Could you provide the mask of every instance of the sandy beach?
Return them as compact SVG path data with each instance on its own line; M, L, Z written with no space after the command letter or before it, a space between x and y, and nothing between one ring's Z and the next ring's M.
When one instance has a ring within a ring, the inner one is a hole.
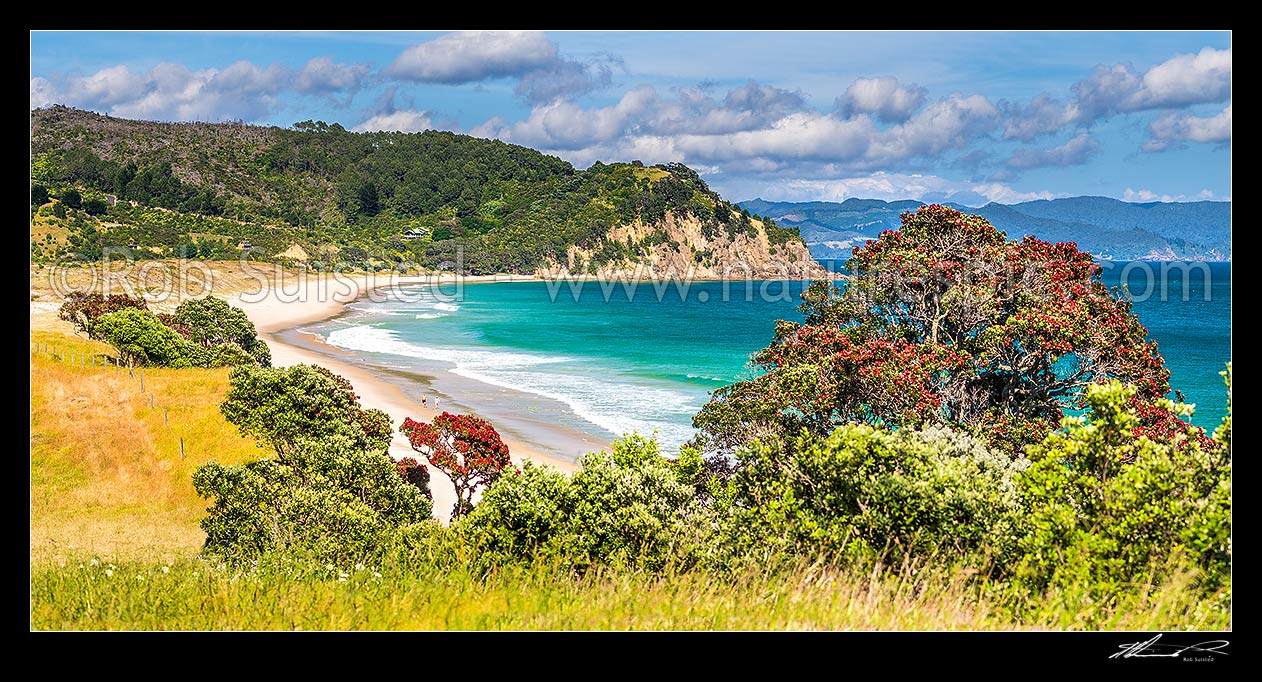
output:
M432 281L424 277L376 275L342 275L335 282L329 278L306 278L286 286L282 296L245 292L229 296L230 303L243 309L255 324L260 336L270 345L274 366L285 366L304 363L319 364L347 378L354 385L363 405L387 411L396 426L406 417L426 421L437 415L436 411L407 396L397 385L361 367L338 360L332 353L320 353L285 341L281 333L296 326L333 317L341 312L344 306L376 288L427 283ZM574 463L551 457L508 435L502 433L515 465L530 460L566 471L574 471ZM431 468L431 488L434 494L434 516L445 522L455 501L453 488L443 475ZM403 435L396 432L389 450L390 455L396 459L414 457L423 461L423 457L413 451ZM495 277L467 277L464 283L480 283L528 280L528 278Z

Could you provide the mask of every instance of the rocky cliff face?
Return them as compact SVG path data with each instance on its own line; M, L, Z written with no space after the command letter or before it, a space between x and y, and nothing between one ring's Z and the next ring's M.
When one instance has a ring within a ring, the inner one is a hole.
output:
M694 216L668 212L664 221L649 226L639 220L611 228L606 240L629 245L630 255L595 267L595 251L572 245L567 249L567 263L551 263L536 272L539 277L554 277L560 274L589 274L650 279L804 279L827 278L831 274L813 258L802 240L790 239L773 244L763 223L753 219L751 229L730 234L722 229L707 229L704 223Z

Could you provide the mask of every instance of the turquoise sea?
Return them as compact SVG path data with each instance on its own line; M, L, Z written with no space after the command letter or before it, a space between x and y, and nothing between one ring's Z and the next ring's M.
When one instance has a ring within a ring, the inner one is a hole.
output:
M328 344L351 352L353 360L387 373L415 398L439 398L441 409L473 411L490 419L501 429L568 460L628 431L655 432L669 452L693 435L690 419L713 389L749 375L748 354L768 344L775 319L801 319L796 310L802 282L761 282L619 283L613 284L524 282L404 288L386 300L355 302L340 317L303 329L322 336ZM1148 279L1155 280L1150 294L1135 301L1134 309L1159 345L1173 373L1172 385L1198 406L1194 422L1211 429L1224 413L1224 389L1219 373L1230 356L1230 263L1196 264L1191 272L1165 266L1165 287L1160 286L1163 264L1105 263L1104 281L1114 286L1125 277L1134 296L1146 293Z

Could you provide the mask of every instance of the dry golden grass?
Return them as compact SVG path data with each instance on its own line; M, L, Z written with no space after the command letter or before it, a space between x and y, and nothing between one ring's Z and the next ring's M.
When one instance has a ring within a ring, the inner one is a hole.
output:
M88 553L125 559L171 559L195 555L205 538L197 524L207 505L192 490L191 476L196 467L212 458L230 464L258 458L262 453L252 441L242 438L217 410L227 386L227 369L210 370L145 368L143 394L138 374L133 378L124 370L101 366L101 359L112 350L102 343L53 332L32 332L31 382L31 562L50 562L64 556ZM68 358L64 361L34 350L37 343L54 347ZM81 354L91 358L95 353L98 367L79 367ZM180 437L184 442L184 457L180 453Z
M147 294L151 296L169 292L170 297L156 307L173 307L185 298L203 296L211 292L221 295L258 289L260 276L270 284L275 280L278 268L275 264L231 261L173 260L97 263L90 267L30 266L30 301L61 303L64 292L71 290L91 290L103 293Z

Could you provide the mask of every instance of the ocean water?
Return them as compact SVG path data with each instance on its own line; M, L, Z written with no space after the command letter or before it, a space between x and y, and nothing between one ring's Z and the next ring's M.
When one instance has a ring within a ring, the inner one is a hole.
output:
M387 371L414 397L440 398L441 409L474 411L492 420L498 428L569 460L626 432L655 433L668 452L692 436L691 419L714 389L752 374L748 355L770 342L775 319L802 319L796 310L802 282L715 282L615 284L518 282L439 287L407 287L386 300L356 302L340 317L306 328L367 366ZM1166 301L1155 284L1151 296L1135 301L1135 310L1158 343L1173 373L1172 384L1199 406L1194 421L1211 429L1223 415L1224 393L1219 373L1230 356L1230 264L1209 264L1209 286L1201 272L1166 271ZM1161 264L1150 264L1154 269L1106 263L1105 282L1115 285L1125 277L1133 294L1144 293L1149 277L1160 280Z

